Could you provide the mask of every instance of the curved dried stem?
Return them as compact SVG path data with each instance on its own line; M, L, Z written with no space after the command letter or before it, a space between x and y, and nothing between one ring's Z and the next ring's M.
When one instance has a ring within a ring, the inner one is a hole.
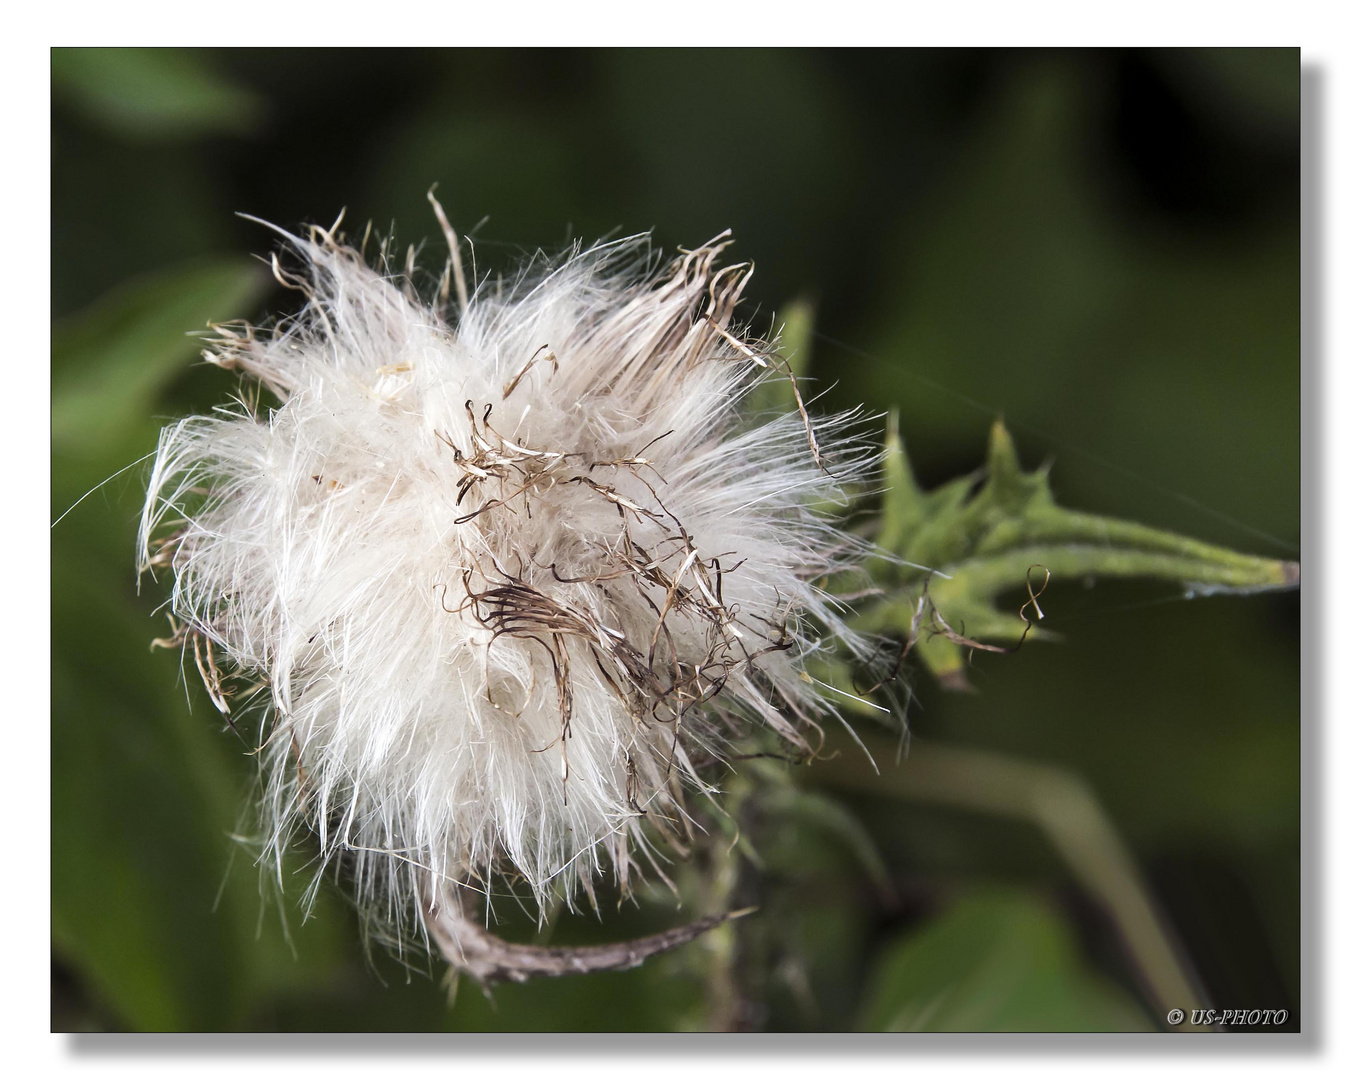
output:
M425 922L435 942L456 973L467 973L485 987L502 981L523 982L535 978L632 969L651 957L679 947L727 921L752 913L750 908L721 915L702 918L681 927L626 941L595 946L555 947L510 943L489 932L466 908L460 896L449 896L426 908Z

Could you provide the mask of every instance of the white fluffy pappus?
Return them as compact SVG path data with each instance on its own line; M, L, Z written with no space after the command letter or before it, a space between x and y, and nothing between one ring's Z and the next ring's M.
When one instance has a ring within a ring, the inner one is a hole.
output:
M791 377L769 344L744 341L731 320L751 268L717 265L725 237L661 264L643 236L600 245L464 295L455 318L419 299L405 278L373 269L334 232L288 239L304 271L277 276L307 296L302 313L269 329L220 326L206 357L276 396L270 409L248 399L163 429L139 534L141 571L172 568L175 633L221 711L261 708L262 837L276 863L298 827L313 830L325 862L339 857L352 871L360 911L394 938L420 938L463 887L487 894L494 873L524 881L538 897L567 896L609 870L626 886L653 830L672 837L685 826L680 785L709 790L699 774L739 735L759 725L808 750L817 718L832 711L803 665L826 642L851 640L822 585L825 576L856 567L865 546L818 512L872 472L871 445L852 434L854 414L807 422L805 409L756 424L741 405L759 380Z

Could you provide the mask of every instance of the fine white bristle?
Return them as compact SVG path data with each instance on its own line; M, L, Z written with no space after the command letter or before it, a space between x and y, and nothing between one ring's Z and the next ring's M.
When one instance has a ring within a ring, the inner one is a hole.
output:
M154 463L140 533L140 569L172 568L177 637L221 710L243 710L248 686L262 710L262 837L275 863L299 826L313 831L325 861L343 859L369 921L398 938L422 937L426 907L453 885L480 888L506 870L544 899L611 872L626 884L652 830L680 824L679 784L707 789L698 775L736 733L760 724L802 749L828 704L802 670L810 653L849 636L820 585L827 574L856 567L864 546L819 512L871 473L872 450L851 433L856 416L808 420L804 409L753 426L738 407L757 380L790 377L768 344L744 340L730 321L750 268L714 266L725 237L659 265L644 237L579 250L500 289L479 289L451 318L322 229L289 241L305 268L277 275L308 298L302 314L269 330L222 326L208 357L276 396L271 410L240 404L166 427Z

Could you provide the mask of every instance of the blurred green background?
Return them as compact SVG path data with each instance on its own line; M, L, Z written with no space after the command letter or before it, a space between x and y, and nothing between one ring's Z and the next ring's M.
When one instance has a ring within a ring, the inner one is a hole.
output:
M896 407L915 471L929 485L978 467L993 416L1004 415L1027 465L1051 458L1058 500L1269 556L1298 559L1299 65L1298 51L253 51L55 50L52 57L53 520L95 484L149 452L160 423L224 399L232 380L198 363L190 330L291 305L249 253L270 252L275 238L236 210L290 227L335 219L440 243L424 194L432 183L483 267L507 268L537 247L649 229L667 251L733 228L738 255L758 265L748 293L758 327L799 297L816 305L811 373L828 406ZM617 1030L938 1028L1125 1029L1162 1026L1111 923L1032 826L835 785L816 812L784 815L745 800L762 912L738 923L736 1001L720 1000L706 963L721 937L628 972L500 988L491 999L464 985L451 1009L439 980L363 952L352 913L326 885L310 920L302 922L303 857L279 904L236 842L254 763L174 655L150 651L163 585L135 586L132 549L146 466L140 463L92 494L52 530L52 1023L55 1030ZM1299 594L1184 600L1175 587L1056 581L1040 601L1062 642L974 660L972 694L950 694L915 671L914 744L968 746L1062 768L1086 780L1134 853L1182 954L1216 1008L1285 1008L1299 1027ZM647 904L561 918L553 942L616 939L686 918L655 890Z

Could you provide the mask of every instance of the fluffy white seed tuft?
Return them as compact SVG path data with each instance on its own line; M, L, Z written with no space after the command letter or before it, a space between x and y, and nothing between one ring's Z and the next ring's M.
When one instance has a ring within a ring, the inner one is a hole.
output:
M789 377L767 345L743 341L730 321L750 268L715 266L724 237L661 266L643 237L576 251L503 287L481 286L453 319L420 301L404 279L376 271L332 234L316 229L309 240L289 238L304 272L277 275L308 298L303 313L268 330L222 326L207 356L278 399L268 410L249 400L168 426L162 433L140 531L141 570L172 567L176 634L221 711L262 708L263 839L276 863L298 826L313 830L325 861L340 857L353 873L359 905L377 927L406 938L457 885L485 891L493 874L512 874L542 898L584 888L607 868L626 884L653 828L668 835L682 828L681 783L705 789L699 773L740 733L761 725L803 749L826 705L803 664L829 637L850 641L821 586L824 576L856 566L862 546L817 512L870 470L868 445L849 436L852 415L807 423L805 409L752 426L740 405L757 381Z

